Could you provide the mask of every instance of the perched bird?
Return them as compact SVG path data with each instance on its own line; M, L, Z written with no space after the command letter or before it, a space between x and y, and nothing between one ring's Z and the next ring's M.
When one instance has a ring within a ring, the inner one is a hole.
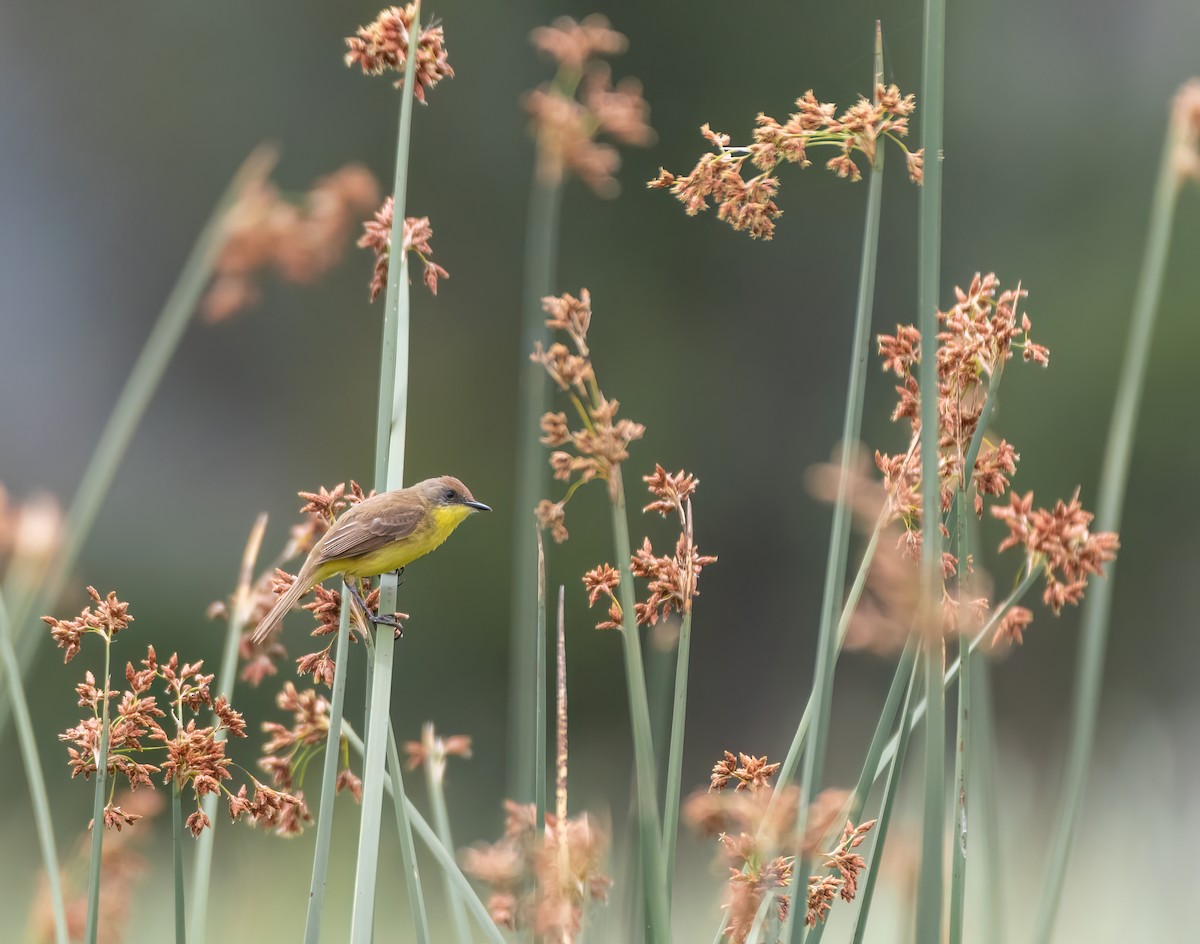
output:
M313 586L336 574L342 574L346 579L368 577L401 569L414 560L436 549L469 516L477 511L490 511L491 507L475 500L469 489L454 476L442 476L423 481L407 488L390 491L370 497L348 508L315 544L291 587L282 595L254 631L251 641L260 645L280 624L287 613ZM358 592L347 583L356 598ZM387 617L377 622L389 622Z

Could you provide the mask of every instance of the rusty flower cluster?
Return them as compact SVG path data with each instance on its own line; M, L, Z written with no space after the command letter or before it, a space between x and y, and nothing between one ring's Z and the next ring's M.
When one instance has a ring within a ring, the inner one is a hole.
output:
M380 75L386 72L397 72L401 76L394 82L395 88L402 88L412 28L417 4L410 3L402 7L389 7L380 12L374 21L358 29L355 35L346 39L348 50L344 58L347 66L358 65L366 75ZM435 21L422 28L418 42L414 68L415 84L414 95L419 102L427 103L426 93L443 79L454 77L454 69L449 65L443 27Z
M1172 111L1172 125L1175 141L1174 167L1179 180L1200 183L1200 78L1193 78L1180 87L1174 99Z
M612 883L602 870L609 841L607 833L585 813L561 822L547 811L544 829L538 827L534 805L505 800L506 822L505 835L494 844L471 847L462 853L463 871L490 887L487 909L498 926L515 931L530 931L549 940L574 942L582 932L586 907L593 902L603 902Z
M386 288L390 264L392 231L394 219L393 198L388 196L373 218L364 223L364 232L357 242L358 247L374 250L375 256L374 272L370 285L370 299L372 303ZM430 242L433 235L429 217L405 217L402 233L402 252L415 254L423 266L423 282L433 295L437 294L439 279L449 279L448 271L433 260Z
M777 790L770 781L781 766L763 757L726 751L713 767L709 789L694 792L685 803L682 816L699 835L717 838L722 859L730 869L725 905L727 914L724 932L731 944L744 944L766 897L773 897L779 920L786 919L791 901L784 891L791 883L795 856L780 853L799 847L804 858L820 857L827 869L823 874L809 876L805 921L810 927L825 920L833 900L839 897L848 902L856 896L858 875L866 864L854 850L861 844L874 821L855 826L847 821L840 840L830 852L819 852L831 831L835 829L850 794L843 790L824 790L809 807L804 837L795 834L800 791L794 785Z
M245 737L245 720L222 696L213 699L210 688L214 676L203 673L203 662L182 663L176 654L161 662L151 645L138 667L126 663L124 692L111 688L111 679L98 680L90 671L76 688L79 706L90 710L90 715L58 736L67 745L72 777L90 778L99 768L104 720L110 718L105 756L107 774L124 776L131 790L154 786L154 775L162 774L164 784L174 784L181 792L190 786L197 805L185 824L195 836L211 823L199 803L208 794L224 795L231 819L236 820L247 814L258 823L287 833L292 822L306 814L302 798L275 791L250 776L254 792L250 796L244 783L235 795L226 782L233 779L232 762L225 754L226 737ZM132 621L128 605L111 593L105 597L88 587L93 603L71 621L44 617L58 646L65 650L65 662L77 656L83 635L99 635L108 646ZM108 800L103 813L104 827L118 829L136 822L142 816ZM197 724L197 716L205 709L211 710L215 721L208 725ZM149 761L155 750L166 751L156 764ZM157 684L162 694L150 693Z
M627 37L611 29L606 17L592 14L579 23L568 17L559 17L551 26L535 28L530 37L534 47L558 64L556 78L525 95L524 104L531 118L531 130L538 144L538 178L549 184L558 185L568 171L575 174L600 196L613 197L620 190L614 175L621 165L618 147L597 139L602 135L619 144L647 147L656 137L648 122L649 107L644 98L640 81L626 77L613 86L611 68L603 59L626 51Z
M757 116L752 145L730 146L730 136L703 125L700 132L716 150L702 156L690 173L681 177L661 168L658 176L646 185L653 189L668 189L684 206L688 216L707 209L710 201L717 207L717 217L754 238L772 239L781 210L775 200L779 190L778 168L786 162L810 167L809 148L834 147L838 152L824 164L839 177L860 181L862 173L852 157L856 152L873 165L882 139L889 139L903 151L910 179L919 185L923 179L923 150L910 151L903 142L915 104L914 95L903 95L897 87L878 85L872 102L864 97L838 116L836 104L820 102L810 89L796 101L797 110L782 123L762 112ZM745 177L747 160L758 173Z
M4 486L0 482L0 575L9 586L34 586L60 544L63 536L63 516L57 500L48 493L41 493L30 496L22 504L13 502Z
M350 237L359 220L379 204L379 187L373 175L361 165L351 164L318 181L297 202L284 196L274 184L262 178L248 182L224 221L224 241L214 265L214 280L200 305L204 319L211 323L224 321L259 302L261 292L256 275L270 269L285 281L307 285L324 275L342 260Z
M566 335L569 345L555 340L547 349L538 341L530 360L541 365L558 388L569 400L581 427L573 430L565 412L548 412L541 419L542 443L552 449L549 460L555 479L569 484L565 496L557 502L542 500L535 510L539 526L549 528L555 541L561 543L569 538L565 522L565 505L581 485L596 478L608 482L610 497L616 502L620 485L618 466L628 458L628 445L644 436L644 426L629 419L618 419L619 401L607 398L599 388L586 339L592 316L589 291L584 287L578 298L568 294L543 298L543 307L549 316L545 325Z
M655 555L650 539L644 538L642 546L631 556L631 574L647 583L647 598L635 603L635 617L639 625L653 626L673 612L684 614L691 612L692 600L699 595L698 578L703 568L717 560L715 556L701 555L693 540L693 516L691 498L699 484L697 479L684 471L669 473L660 465L656 465L655 472L643 477L652 499L643 512L656 512L665 517L675 515L679 521L681 530L672 555ZM620 573L607 562L587 572L582 579L592 607L604 596L609 602L608 619L597 624L597 629L620 629L623 624L623 610L615 592L620 582Z
M258 763L259 767L268 774L279 789L295 793L298 798L303 799L303 792L298 790L311 760L325 748L329 730L329 701L312 689L298 691L290 680L276 696L276 704L283 711L292 714L291 725L275 722L264 722L261 729L269 736ZM343 759L335 784L337 793L347 790L359 801L362 793L361 779L350 769L348 742L343 736L339 746ZM310 818L306 815L294 823L295 831L299 831Z

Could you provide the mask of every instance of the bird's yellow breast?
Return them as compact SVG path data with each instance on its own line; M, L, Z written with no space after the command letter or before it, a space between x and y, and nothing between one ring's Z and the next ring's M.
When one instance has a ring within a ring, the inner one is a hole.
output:
M337 563L337 571L353 577L366 577L393 571L403 567L439 547L473 510L468 506L456 505L435 505L429 510L421 524L409 535L370 553Z

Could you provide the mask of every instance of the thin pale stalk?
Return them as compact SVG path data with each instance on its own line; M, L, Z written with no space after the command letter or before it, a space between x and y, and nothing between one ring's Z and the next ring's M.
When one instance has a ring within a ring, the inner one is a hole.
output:
M536 716L534 730L533 774L536 823L544 829L547 798L547 765L546 754L547 732L546 629L546 599L544 546L540 529L535 528L537 553L537 621L535 639L535 650L533 662L536 668L535 685L536 696L535 703Z
M0 662L9 676L8 688L22 756L26 772L38 838L49 891L55 931L55 944L68 944L68 935L60 873L54 837L54 831L36 737L33 728L16 655L12 642L12 633L4 594L0 591Z
M426 907L423 896L410 819L407 803L393 802L406 886L413 917L417 944L426 944L430 939ZM378 729L387 736L388 770L391 796L408 798L403 785L399 753L393 727L389 719Z
M174 889L174 919L176 944L186 944L186 932L183 863L184 825L182 809L181 789L177 779L172 781L172 834Z
M88 907L84 940L89 944L96 944L98 933L99 905L104 824L104 813L108 783L108 751L110 736L110 719L108 691L111 687L110 669L111 651L111 640L105 636L105 657L103 678L102 717L101 730L99 739L92 826L91 848L88 878Z
M652 944L669 944L670 926L662 852L662 829L656 796L657 782L647 694L635 606L631 568L631 552L623 484L619 468L612 473L616 476L612 516L615 551L620 567L621 578L619 587L623 614L622 638L635 760L639 840L646 914L647 940Z
M851 518L850 493L851 466L860 437L867 363L870 347L870 327L874 296L885 148L880 142L869 178L853 339L851 345L849 377L841 440L841 454L837 497L833 511L818 633L811 702L815 705L805 753L796 831L802 837L806 827L808 802L816 795L821 782L831 714L835 670L839 649L834 620L846 579ZM809 871L807 857L802 851L798 856L791 883L792 901L798 901ZM882 38L877 22L872 88L878 88L883 78ZM807 929L804 920L791 911L788 922L790 942L802 941Z
M922 347L918 376L921 425L921 462L922 528L920 632L925 640L924 672L928 702L924 765L925 779L921 862L917 901L916 934L917 941L937 941L942 931L943 887L942 871L945 805L945 704L942 683L945 661L943 640L940 628L942 552L938 450L937 308L940 277L945 35L946 0L925 0L922 81L922 145L925 155L924 182L919 196L918 321Z
M767 890L764 894L755 915L748 934L745 939L748 944L759 944L768 916L776 899L776 893L772 890Z
M408 396L410 311L408 254L403 250L403 227L405 217L417 42L410 42L405 66L397 140L397 155L393 194L393 220L389 270L385 298L385 314L376 445L376 488L381 491L402 487L403 479ZM351 928L351 944L368 944L373 936L375 898L383 792L386 781L385 758L390 739L390 702L394 657L394 632L389 626L374 632L374 663L371 673L371 700L366 722L368 737L364 759L363 790ZM394 573L381 577L379 612L395 613L398 581ZM414 6L409 37L420 37L420 0ZM420 937L423 917L413 901L414 923ZM416 862L404 861L406 874L415 873Z
M971 772L971 754L973 743L970 733L973 688L971 684L973 669L970 653L970 642L967 634L959 633L959 660L962 667L958 688L955 766L954 819L951 834L951 870L949 944L959 944L963 941L966 901L968 824L968 788ZM960 620L966 620L969 612L970 585L969 574L970 547L967 535L968 491L964 488L959 490L957 500L956 555L959 561L957 577L958 611Z
M1151 342L1165 272L1176 200L1180 182L1176 164L1177 130L1169 125L1152 205L1148 237L1130 324L1130 334L1117 390L1101 472L1095 527L1097 531L1119 531L1131 460L1137 416L1143 392ZM1070 743L1059 816L1057 816L1049 864L1039 906L1034 942L1044 944L1051 938L1066 872L1071 846L1079 822L1094 739L1102 687L1114 575L1111 563L1107 577L1094 576L1088 589L1082 612L1082 637L1077 666Z
M478 926L492 944L506 944L505 939L492 920L485 906L455 861L453 851L444 845L413 803L405 796L406 812L414 830L445 872L449 875ZM347 722L344 727L344 734L351 748L362 757L364 753L364 744L360 737ZM395 794L390 778L385 783L385 792L395 800ZM394 740L394 732L389 736Z
M991 686L991 668L985 656L975 654L972 659L974 713L971 721L972 731L971 736L975 744L972 754L975 765L979 814L976 819L981 846L979 887L983 889L982 940L987 944L1001 944L1005 940L1004 875L995 763L996 741Z
M231 601L222 656L214 695L231 700L235 681L239 643L242 630L246 623L254 569L267 523L267 515L263 513L258 516L253 526L242 557L235 593ZM202 831L197 841L193 864L191 937L193 941L204 943L206 936L206 919L215 828L218 822L217 807L220 799L218 793L209 793L201 801L202 808L209 820L209 827ZM214 735L215 741L224 741L228 733L222 726ZM214 713L213 726L217 726L218 720Z
M921 664L915 660L904 700L904 708L895 738L896 748L886 763L887 777L876 824L874 828L874 847L857 897L860 903L852 944L862 944L894 807L900 775L902 771L910 734L917 720L913 711L913 695L921 669Z
M246 159L217 203L196 242L128 377L89 461L64 522L62 546L37 592L15 596L15 588L5 587L8 596L17 602L11 616L22 675L27 671L43 633L21 630L30 614L42 612L59 597L74 567L120 464L207 285L222 245L224 217L249 183L265 179L277 159L274 149L260 146ZM0 743L7 728L9 705L0 700Z
M424 767L433 823L440 842L448 849L454 848L449 817L445 798L444 783L446 764L445 755L438 750L435 756L436 747L431 736L426 746ZM444 875L447 902L455 929L457 940L462 944L470 944L470 937L465 908L457 888L449 875ZM432 723L425 727L432 736ZM389 764L392 764L391 755L389 745Z
M679 815L681 798L682 764L687 705L692 611L690 605L682 619L676 657L676 667L669 753L665 791L664 824L664 854L668 901L670 898L674 875Z
M550 479L545 454L539 439L540 419L549 407L549 390L527 358L539 339L545 344L549 334L540 300L554 291L561 198L561 183L546 180L539 167L533 176L527 216L522 331L518 356L518 450L515 494L509 715L511 764L509 795L520 802L530 801L544 766L535 766L539 744L544 758L545 740L538 740L534 705L535 679L530 676L541 671L530 654L538 634L536 584L529 579L536 565L528 535L534 507L545 494Z
M335 654L334 679L330 697L329 726L323 763L314 855L305 926L305 944L319 944L322 915L328 876L340 743L343 726L343 713L349 657L349 638L352 601L344 584Z

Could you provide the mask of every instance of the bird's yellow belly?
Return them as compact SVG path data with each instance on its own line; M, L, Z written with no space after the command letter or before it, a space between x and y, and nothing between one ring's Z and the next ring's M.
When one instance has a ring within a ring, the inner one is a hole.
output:
M336 562L336 570L330 573L340 572L352 577L368 577L397 570L439 547L470 513L471 509L461 506L437 507L430 514L426 525L406 537L366 554Z

